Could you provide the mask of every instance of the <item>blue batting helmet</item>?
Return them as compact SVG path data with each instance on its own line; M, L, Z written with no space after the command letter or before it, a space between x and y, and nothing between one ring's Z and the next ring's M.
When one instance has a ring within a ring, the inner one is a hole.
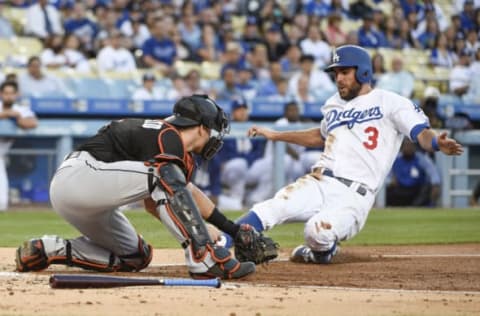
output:
M359 83L366 83L371 82L373 72L371 59L369 53L363 48L358 46L352 45L346 45L336 48L332 53L332 62L326 69L326 71L331 71L335 68L340 67L355 67L356 69L355 77Z

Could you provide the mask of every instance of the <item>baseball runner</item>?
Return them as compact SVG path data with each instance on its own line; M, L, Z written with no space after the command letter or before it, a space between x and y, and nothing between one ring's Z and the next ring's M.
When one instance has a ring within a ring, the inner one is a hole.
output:
M254 262L240 262L232 256L228 250L217 245L210 237L202 217L219 228L235 236L246 234L255 237L251 228L245 225L241 227L228 220L198 188L189 182L194 168L192 152L209 161L220 149L224 135L229 132L229 124L224 112L214 101L203 95L194 95L180 99L174 106L174 114L164 120L128 119L113 121L68 156L58 169L51 182L50 193L52 205L56 212L84 235L70 240L53 235L27 241L17 249L16 264L19 271L38 271L46 268L51 264L62 264L100 271L138 271L148 266L152 258L152 247L140 236L118 207L127 204L144 199L147 210L158 217L183 247L188 268L192 278L241 278L255 272ZM241 240L250 240L241 236Z
M248 135L262 135L270 140L287 142L307 146L323 146L324 151L319 160L314 164L310 173L281 189L270 199L254 205L252 210L236 222L241 223L249 223L259 231L267 230L279 224L296 221L305 222L304 231L305 244L294 248L290 259L295 262L320 263L330 263L337 250L337 242L353 238L363 227L378 191L389 171L401 145L404 135L420 145L426 151L440 151L448 155L460 155L463 151L462 146L444 133L438 135L430 129L428 120L420 108L409 100L397 94L379 89L373 89L370 83L372 79L372 69L371 60L367 51L360 47L351 45L338 47L332 54L332 62L326 70L334 72L338 92L328 99L322 108L323 118L320 127L305 130L280 132L265 128L254 126L249 129Z

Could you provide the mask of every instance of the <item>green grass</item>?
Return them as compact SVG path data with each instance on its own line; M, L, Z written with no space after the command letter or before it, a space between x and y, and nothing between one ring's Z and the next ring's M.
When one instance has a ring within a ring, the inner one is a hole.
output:
M372 210L364 228L357 236L344 244L351 245L379 245L414 244L472 243L480 241L480 211L476 210L406 209ZM48 210L36 211L20 211L0 213L0 247L14 247L19 245L23 240L48 234L58 235L68 238L74 237L79 234L54 212ZM142 211L127 211L126 215L137 229L155 248L171 248L178 247L176 242L161 223L150 215ZM277 226L266 234L272 237L283 247L293 247L303 242L303 223L298 223ZM241 212L228 212L227 217L236 218L240 216Z

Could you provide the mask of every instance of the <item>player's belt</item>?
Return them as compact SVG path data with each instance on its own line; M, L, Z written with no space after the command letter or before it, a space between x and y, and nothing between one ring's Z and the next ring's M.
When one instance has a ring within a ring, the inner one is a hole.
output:
M332 177L336 179L341 182L348 187L352 186L353 183L354 185L354 181L340 177L338 177L334 175L332 170L328 169L323 169L321 173L326 176ZM361 195L364 196L365 196L367 192L367 188L363 185L359 184L357 189L356 192Z

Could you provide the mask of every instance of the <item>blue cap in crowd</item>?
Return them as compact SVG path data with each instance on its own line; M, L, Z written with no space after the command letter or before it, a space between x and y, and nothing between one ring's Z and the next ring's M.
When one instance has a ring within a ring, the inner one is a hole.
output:
M248 106L244 98L239 97L234 99L233 100L231 106L231 111L233 111L239 108L248 108Z
M268 29L267 31L270 32L280 32L281 30L280 26L277 24L272 24Z
M246 22L247 25L257 25L257 18L254 16L248 16Z

